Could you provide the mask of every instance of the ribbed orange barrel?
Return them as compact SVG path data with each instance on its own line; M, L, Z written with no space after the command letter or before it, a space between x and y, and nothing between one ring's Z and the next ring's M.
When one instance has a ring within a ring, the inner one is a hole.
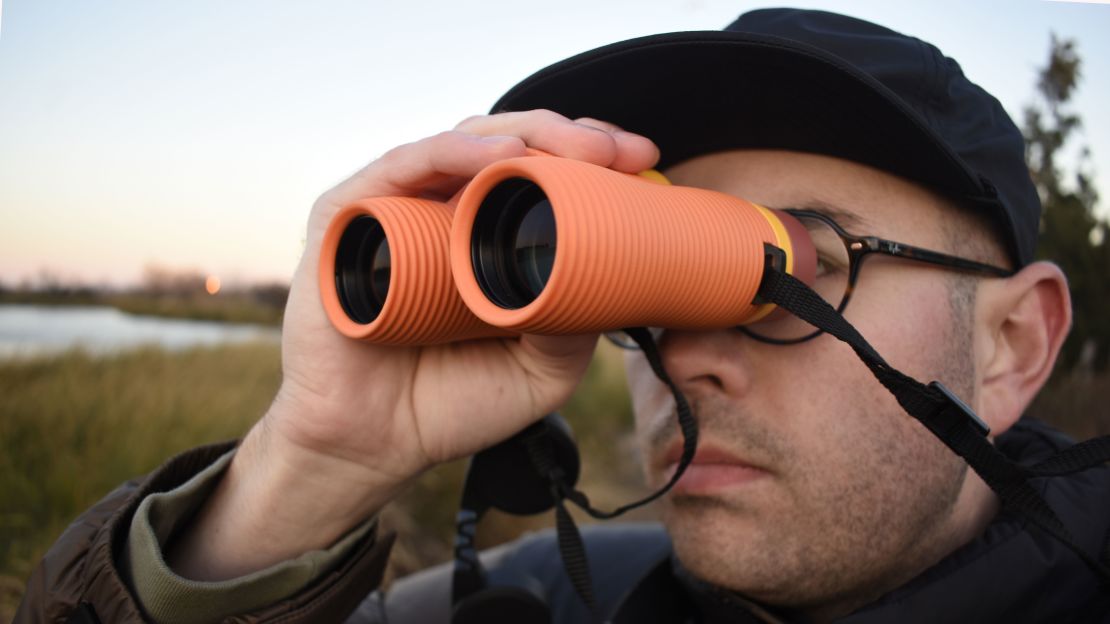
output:
M477 319L461 301L452 279L448 247L452 210L446 204L422 199L389 197L365 199L344 208L332 220L325 234L319 265L319 281L322 300L329 319L340 332L349 337L386 345L430 345L474 338L511 335Z
M754 303L770 248L783 249L778 257L788 272L805 274L812 280L814 256L808 236L796 222L789 228L775 212L732 196L708 190L671 186L640 176L625 174L587 163L555 157L523 157L498 162L481 171L466 188L455 211L450 240L452 267L457 288L467 306L484 322L513 331L555 335L594 332L633 326L703 329L729 327L753 321L771 312L773 306ZM527 263L514 255L512 239L538 228L527 205L548 213L546 223L555 230L553 239L545 244L554 258L522 268L531 277L514 276L514 263Z

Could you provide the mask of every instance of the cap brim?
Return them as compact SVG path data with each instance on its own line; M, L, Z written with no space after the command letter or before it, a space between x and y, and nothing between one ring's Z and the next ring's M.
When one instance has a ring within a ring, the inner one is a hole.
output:
M816 48L776 37L724 31L668 33L624 41L581 54L537 72L511 89L493 106L493 112L547 108L571 118L591 117L608 121L653 140L661 149L660 169L696 156L724 150L750 148L780 149L824 154L855 161L925 184L953 197L981 201L985 194L980 180L924 123L919 115L882 84L837 57Z

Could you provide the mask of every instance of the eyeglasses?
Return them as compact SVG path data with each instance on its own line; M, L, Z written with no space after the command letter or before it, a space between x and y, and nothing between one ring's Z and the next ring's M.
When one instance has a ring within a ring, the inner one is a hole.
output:
M884 255L971 273L994 277L1010 277L1014 271L906 244L871 236L856 236L848 233L828 216L817 212L791 209L787 211L806 227L813 241L817 254L817 273L812 289L842 315L853 293L864 258L873 255ZM775 318L736 328L755 339L767 343L785 345L803 342L819 336L823 331L791 314L775 314ZM628 336L619 331L607 333L606 337L617 346L628 349L639 348ZM657 339L662 331L653 328L653 334Z

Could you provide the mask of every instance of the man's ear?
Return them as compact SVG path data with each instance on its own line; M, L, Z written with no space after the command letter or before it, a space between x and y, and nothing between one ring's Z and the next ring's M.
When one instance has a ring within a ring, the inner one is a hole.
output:
M1009 429L1019 418L1050 375L1061 347L1071 326L1071 303L1066 279L1059 267L1047 262L1037 262L1027 266L1011 278L1000 280L988 280L981 283L978 294L976 347L981 372L980 415L991 427L992 435L998 435Z

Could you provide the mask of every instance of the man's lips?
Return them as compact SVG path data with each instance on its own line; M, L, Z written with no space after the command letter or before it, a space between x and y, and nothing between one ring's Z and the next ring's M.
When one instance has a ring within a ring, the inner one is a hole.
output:
M699 443L693 459L673 488L673 493L690 495L705 494L740 486L770 475L768 471L709 441ZM682 441L675 441L668 446L661 463L665 479L669 480L676 470L682 455Z

